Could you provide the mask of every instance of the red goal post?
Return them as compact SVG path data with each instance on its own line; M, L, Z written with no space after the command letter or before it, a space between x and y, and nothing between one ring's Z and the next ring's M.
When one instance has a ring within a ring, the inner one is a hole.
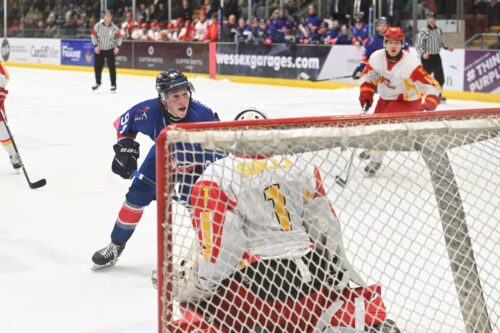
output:
M500 108L395 114L292 118L251 121L179 124L167 127L157 139L158 300L158 332L183 332L183 326L190 332L230 332L231 328L215 315L197 311L185 312L186 307L175 300L173 293L173 276L179 262L190 250L190 244L197 241L192 236L189 212L174 201L174 187L171 161L172 144L183 142L196 143L228 153L301 156L320 166L327 189L327 195L338 214L349 259L370 283L381 287L388 315L403 332L500 332L500 197ZM373 177L366 177L362 172L366 163L355 156L364 149L375 149L386 152L381 172ZM198 324L176 326L185 314L191 316L187 320ZM348 178L344 187L335 183L336 176Z

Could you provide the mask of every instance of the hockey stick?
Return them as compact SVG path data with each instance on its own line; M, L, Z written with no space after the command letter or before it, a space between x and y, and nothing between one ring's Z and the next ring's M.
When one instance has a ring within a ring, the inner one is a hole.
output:
M27 173L24 163L20 157L20 155L16 144L12 134L8 125L4 111L1 108L0 111L4 120L5 126L10 139L13 145L14 149L16 153L19 157L21 161L21 166L26 179L31 189L36 189L42 187L46 185L46 179L41 179L35 182L31 182L31 181Z
M347 167L346 176L347 177L343 178L339 175L335 176L335 182L342 187L345 187L349 179L351 167L352 167L353 161L356 151L356 149L353 149L350 157L349 162ZM366 114L369 108L369 104L367 102L363 108L363 114Z
M314 79L310 77L307 73L303 72L302 71L299 75L300 78L304 80L307 80L313 82L334 81L332 80L334 80L346 78L351 78L353 74L349 75L341 76L337 77L333 77L324 79Z

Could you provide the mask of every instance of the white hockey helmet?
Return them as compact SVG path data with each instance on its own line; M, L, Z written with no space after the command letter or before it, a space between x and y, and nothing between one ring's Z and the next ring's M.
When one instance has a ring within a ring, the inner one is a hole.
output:
M268 117L263 113L259 111L254 107L249 107L249 108L242 111L236 116L234 120L236 121L243 120L253 120L264 119L268 119Z

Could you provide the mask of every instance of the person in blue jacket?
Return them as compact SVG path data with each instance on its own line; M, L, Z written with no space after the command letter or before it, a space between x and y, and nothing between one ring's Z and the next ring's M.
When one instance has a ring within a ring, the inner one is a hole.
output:
M142 216L144 208L150 204L156 198L156 144L151 148L138 170L136 161L139 157L139 143L135 141L136 135L141 132L155 142L162 129L171 124L180 123L218 121L217 114L206 106L191 98L194 88L185 75L176 69L170 69L160 72L156 78L156 89L159 97L146 100L134 106L117 119L114 124L117 131L118 141L113 147L115 154L112 164L112 171L125 179L133 179L122 206L119 212L112 231L109 245L95 252L92 258L94 270L115 265ZM202 173L205 167L219 157L215 152L203 151L199 145L186 144L181 147L174 148L174 158L173 165L181 170L175 174L178 185L177 199L187 203L191 187ZM187 168L190 172L181 172Z
M384 34L388 27L387 19L384 17L379 17L376 22L376 33L370 37L365 45L364 55L363 53L361 64L353 71L352 78L356 80L360 78L367 63L372 53L376 51L384 48Z

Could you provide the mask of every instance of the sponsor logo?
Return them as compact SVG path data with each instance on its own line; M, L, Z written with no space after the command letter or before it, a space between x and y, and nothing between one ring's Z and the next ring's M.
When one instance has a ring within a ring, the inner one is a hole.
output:
M320 61L318 57L302 57L282 56L260 55L229 54L217 53L216 58L216 62L220 65L241 66L250 67L251 69L255 69L259 67L269 67L277 71L288 68L307 69L320 69Z
M76 50L72 47L68 45L63 45L62 48L61 53L62 51L62 56L70 59L74 61L76 61L80 60L82 51L80 50Z
M46 46L39 46L41 47L32 46L30 50L30 54L32 57L39 58L57 58L58 56L58 49L52 47Z

